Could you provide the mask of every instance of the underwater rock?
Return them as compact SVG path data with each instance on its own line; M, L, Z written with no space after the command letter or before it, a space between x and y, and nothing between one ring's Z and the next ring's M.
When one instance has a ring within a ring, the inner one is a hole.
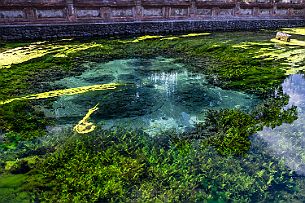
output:
M290 42L290 37L292 36L288 34L283 32L277 32L276 35L276 39L288 42Z
M103 102L103 106L104 106L103 110L97 112L97 114L101 114L101 116L112 117L129 117L140 116L151 113L157 109L162 105L162 99L160 94L156 91L152 89L146 88L138 88L140 89L133 88L129 88L123 93L111 94L110 98L106 101L107 103Z
M179 88L177 88L177 91L173 94L174 98L174 100L178 105L182 105L186 107L187 109L192 111L194 110L194 106L217 106L221 101L221 99L218 94L208 88L202 87L198 85L185 85Z
M100 110L96 111L94 117L105 119L118 118L141 116L152 113L158 109L163 105L164 101L161 94L157 90L150 88L145 87L137 88L133 86L129 86L122 89L122 91L104 92L92 92L85 95L80 95L73 98L72 102L75 107L80 106L88 108L97 103L100 103Z

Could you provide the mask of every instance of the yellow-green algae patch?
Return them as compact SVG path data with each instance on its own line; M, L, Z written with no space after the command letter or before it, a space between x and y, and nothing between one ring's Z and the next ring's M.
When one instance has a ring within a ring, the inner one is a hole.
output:
M298 39L293 39L289 42L285 42L275 39L271 39L270 41L276 44L281 45L285 45L289 47L287 48L277 49L261 49L259 53L258 57L264 58L264 60L279 60L283 59L282 66L283 64L286 71L286 75L295 74L299 72L300 71L305 70L305 66L303 65L305 60L305 41L297 40ZM291 46L297 46L295 47L289 48Z
M0 54L0 69L3 68L10 68L12 64L16 64L24 62L29 60L32 59L44 56L47 52L47 50L38 49L37 45L30 45L26 47L20 47L8 50L1 53Z
M88 120L93 113L98 110L98 105L100 104L97 104L97 105L90 109L89 110L82 120L80 120L78 124L73 128L74 131L80 134L86 134L91 132L95 130L96 126L94 123L90 122L88 122Z
M283 31L290 34L294 34L301 35L305 36L305 28L285 28L287 29L283 29Z
M171 37L166 37L159 40L175 40L180 38L178 37L173 37L175 36Z
M181 35L181 37L191 37L204 36L210 35L212 33L189 33L191 34Z
M68 57L69 54L73 54L79 51L82 51L90 48L103 47L103 45L94 43L85 43L85 44L67 45L59 45L54 47L54 49L60 49L60 52L56 54L55 53L55 57Z
M66 57L70 54L73 54L79 51L82 51L91 48L99 47L103 47L103 45L94 43L72 44L67 45L63 44L53 44L47 45L46 42L37 42L29 45L6 50L6 51L0 53L0 69L5 68L10 68L12 64L17 64L25 62L30 60L33 59L41 57L47 54L54 54L55 57Z
M120 86L122 86L122 84L114 83L111 83L107 84L101 84L89 86L74 88L59 90L52 91L41 93L36 94L32 94L27 96L16 98L11 99L4 101L0 101L0 105L2 105L10 103L14 101L27 100L33 100L50 98L57 97L65 95L73 95L80 94L92 91L111 90L113 90Z
M272 42L280 44L283 44L289 46L301 46L305 47L305 41L303 41L295 39L291 39L290 42L283 41L275 39L271 39L271 43Z
M138 38L132 41L134 43L142 41L149 39L158 39L164 37L162 36L156 36L146 35L144 36L138 37Z
M305 59L305 41L297 39L293 39L289 42L282 41L274 38L267 42L245 42L231 46L234 48L250 49L254 46L259 46L263 47L258 50L259 51L254 52L253 58L257 59L268 60L272 61L273 60L282 60L281 64L283 65L282 69L286 70L286 75L295 74L305 69L304 63Z
M188 34L175 36L167 37L159 35L154 36L152 35L147 35L139 37L132 41L131 42L135 43L146 40L152 39L169 40L177 39L182 38L195 37L202 36L206 36L212 34L210 33L190 33Z

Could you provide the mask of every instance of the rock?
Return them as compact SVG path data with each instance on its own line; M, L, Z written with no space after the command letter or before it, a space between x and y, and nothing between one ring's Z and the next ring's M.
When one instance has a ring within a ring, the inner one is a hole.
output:
M292 36L288 34L283 32L277 32L276 35L276 39L283 41L290 42L290 37Z

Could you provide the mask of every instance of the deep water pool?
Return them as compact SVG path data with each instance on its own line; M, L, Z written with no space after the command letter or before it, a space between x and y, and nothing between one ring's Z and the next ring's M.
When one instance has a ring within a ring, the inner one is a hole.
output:
M63 89L102 84L112 83L127 84L117 90L109 91L94 91L83 94L70 96L62 96L52 102L52 108L43 110L47 116L56 119L59 125L71 124L73 125L85 115L89 109L98 104L99 110L96 111L92 120L104 129L110 129L113 127L120 127L134 129L141 129L152 135L171 130L182 132L189 128L194 127L194 123L203 122L205 117L206 112L210 109L215 109L234 108L248 111L252 109L259 100L255 95L236 91L222 89L209 84L206 75L193 71L184 64L176 62L176 59L168 58L159 57L150 59L138 59L116 60L105 63L100 63L82 64L88 68L82 74L75 77L69 77L50 83Z

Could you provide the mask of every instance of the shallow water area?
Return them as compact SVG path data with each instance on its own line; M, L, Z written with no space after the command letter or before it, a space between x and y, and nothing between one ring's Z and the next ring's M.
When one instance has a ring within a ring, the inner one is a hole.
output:
M84 64L88 69L80 75L75 77L69 77L53 82L52 85L64 88L73 88L83 86L88 86L98 84L117 83L126 85L112 91L96 91L88 92L83 94L59 97L52 103L52 107L44 110L46 115L57 119L59 125L71 124L72 125L78 122L86 113L89 109L98 104L99 109L94 114L90 120L94 122L105 129L109 129L120 126L126 128L139 129L143 130L151 135L155 135L164 131L171 130L182 132L193 127L195 123L204 121L205 115L208 109L235 108L243 109L247 111L254 107L258 100L255 96L236 91L226 90L208 84L207 80L207 76L193 71L186 64L178 63L175 59L159 57L145 60L144 58L116 60L105 63L90 63Z

